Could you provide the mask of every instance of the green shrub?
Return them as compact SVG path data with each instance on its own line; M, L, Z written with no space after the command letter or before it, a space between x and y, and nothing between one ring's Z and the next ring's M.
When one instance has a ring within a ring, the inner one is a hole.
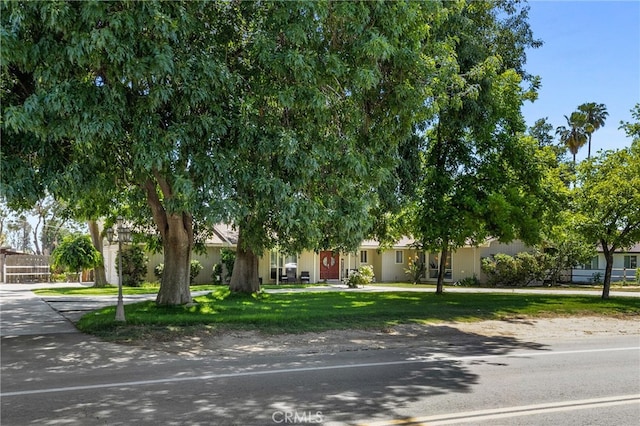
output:
M116 269L119 274L119 258L122 254L122 278L124 286L137 287L142 284L146 275L148 258L146 256L142 248L138 246L131 246L121 250L123 251L116 256Z
M480 287L481 285L480 281L479 280L475 274L471 277L466 277L456 282L456 285L466 287Z
M59 283L67 281L67 278L65 273L52 273L50 277L50 281L52 282Z
M534 282L543 282L545 279L551 266L551 257L541 252L528 253L530 252L521 252L516 255L516 259L519 263L521 278L521 283L524 285L528 285Z
M488 278L487 283L492 286L497 286L514 285L518 277L518 266L516 260L511 256L499 253L492 257L482 258L481 268Z
M592 274L590 281L593 284L597 284L595 285L601 284L603 283L602 278L602 273L598 272L596 272Z
M203 268L202 264L197 260L191 260L190 265L190 284L193 284L194 281Z
M500 253L495 255L491 258L486 258L482 259L481 269L488 277L488 284L492 286L525 286L537 281L540 282L545 279L549 266L548 257L541 253L531 253L523 252L518 254L514 257Z
M190 284L193 284L194 281L203 268L202 264L197 260L191 260L190 265ZM164 269L164 264L160 263L154 267L154 274L161 282Z
M221 248L221 259L223 267L224 272L224 276L223 281L226 285L229 283L233 270L236 256L236 252L234 250L227 248Z
M162 262L154 267L154 274L158 280L159 281L163 280L162 279L162 275L164 270L164 265Z
M640 284L640 268L636 268L635 275L635 282L638 284Z
M424 262L421 262L418 256L413 257L415 258L409 260L409 267L405 269L405 272L409 277L411 281L414 285L418 283L423 275L425 271L425 266Z
M92 268L102 263L102 256L93 245L88 235L73 235L65 237L60 245L54 249L51 258L54 269L75 274L79 280L82 270Z
M223 274L222 264L214 264L213 269L212 277L212 281L214 285L221 285L222 283L222 272Z
M359 270L350 274L345 283L351 288L355 288L362 285L370 284L374 278L373 267L369 265L364 265L359 268Z

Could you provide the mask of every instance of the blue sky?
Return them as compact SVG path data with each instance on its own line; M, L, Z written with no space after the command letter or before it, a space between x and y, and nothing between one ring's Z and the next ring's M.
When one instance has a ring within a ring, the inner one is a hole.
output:
M542 77L542 84L537 102L524 104L523 112L528 125L532 125L538 118L548 117L548 121L555 127L567 124L563 115L569 115L579 105L586 102L604 103L609 113L605 126L592 135L592 154L602 149L618 149L630 145L631 141L622 130L618 130L620 121L632 121L630 110L640 101L640 1L530 1L529 21L536 38L544 42L542 47L527 51L527 72ZM587 150L585 146L577 156L578 160L585 158Z

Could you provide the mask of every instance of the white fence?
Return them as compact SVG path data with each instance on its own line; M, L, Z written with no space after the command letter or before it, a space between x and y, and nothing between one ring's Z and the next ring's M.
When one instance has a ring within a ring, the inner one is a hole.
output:
M603 282L605 274L605 269L574 269L572 272L572 282L579 283L591 283L595 281ZM636 279L636 269L618 268L613 268L612 271L611 282L617 282L628 281L634 282Z
M49 256L43 255L5 255L2 264L2 282L7 283L20 283L43 282L48 282L50 278Z

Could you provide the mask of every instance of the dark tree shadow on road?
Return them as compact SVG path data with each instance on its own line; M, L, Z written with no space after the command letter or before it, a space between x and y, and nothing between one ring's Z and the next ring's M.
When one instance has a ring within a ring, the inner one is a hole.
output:
M78 376L95 377L90 383L115 383L112 387L2 397L3 419L20 419L19 424L97 424L120 425L144 424L183 425L217 425L232 424L253 425L284 424L280 416L295 412L308 423L328 422L359 423L372 419L403 418L403 413L414 404L429 404L429 399L448 394L470 393L481 378L471 370L472 364L485 363L500 368L493 360L483 360L483 356L507 355L517 350L546 350L546 346L506 336L488 336L463 332L453 327L437 326L433 333L403 349L359 351L333 354L287 354L250 355L228 359L202 359L186 361L175 355L107 343L79 334L2 338L2 365L3 393L17 390L75 386ZM133 381L159 380L167 382L128 384ZM30 376L34 382L24 382L24 378Z

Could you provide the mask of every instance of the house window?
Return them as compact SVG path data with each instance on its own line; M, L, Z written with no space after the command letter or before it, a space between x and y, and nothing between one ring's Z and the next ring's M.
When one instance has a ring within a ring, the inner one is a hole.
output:
M367 252L366 250L362 250L361 252L360 250L360 263L365 264L369 263L368 262L367 256Z
M594 256L589 263L587 263L583 264L583 269L590 270L597 270L599 269L599 265L598 256Z
M624 258L624 268L629 269L634 269L638 267L637 264L637 256L635 255L625 255Z
M297 255L285 255L275 251L272 251L270 257L270 273L271 279L281 281L286 279L292 282L296 281L297 277Z
M275 250L270 253L270 279L275 280L277 276L278 266L279 268L278 261L278 254Z
M429 277L433 279L437 279L439 275L439 254L430 253L429 258ZM445 264L445 270L444 279L452 279L452 256L451 252L448 252Z
M399 250L395 252L395 263L398 264L403 264L404 262L404 252Z

